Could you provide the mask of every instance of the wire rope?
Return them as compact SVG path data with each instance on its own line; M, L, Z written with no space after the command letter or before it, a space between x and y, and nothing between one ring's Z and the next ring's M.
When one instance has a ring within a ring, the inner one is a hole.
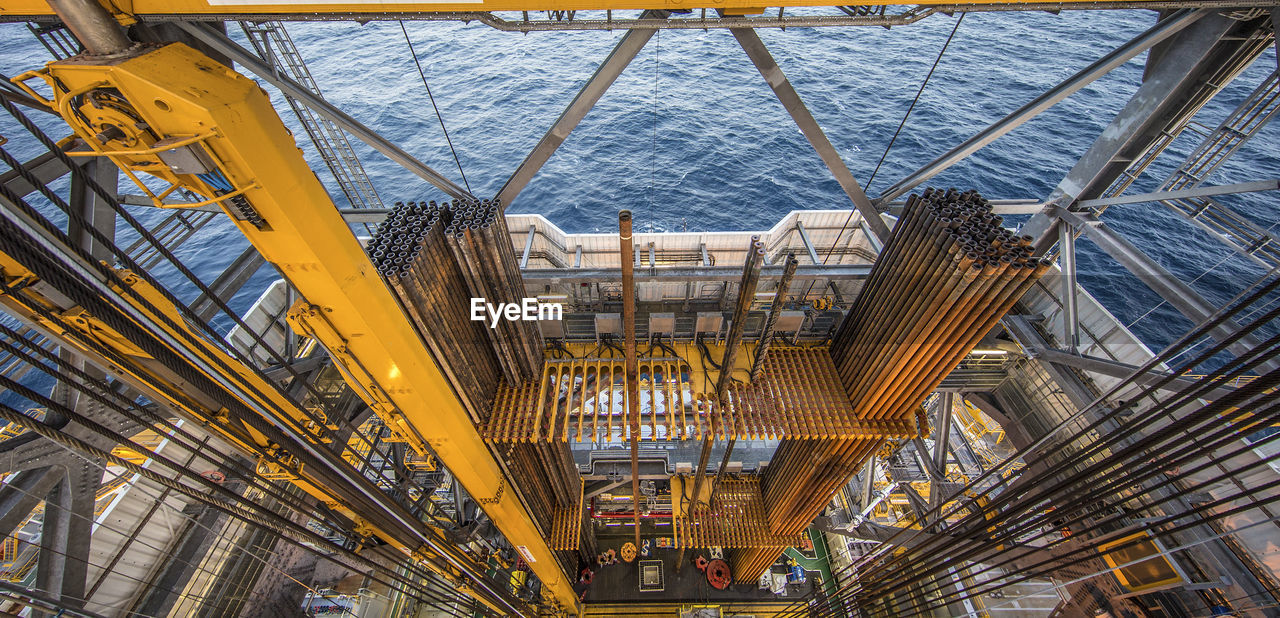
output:
M454 146L444 121L425 76L425 73L414 48L410 37L403 21L398 21L420 77L439 122L443 133L459 171L467 191L471 191L457 152Z
M863 187L864 191L869 191L871 184L901 132L953 39L966 14L961 12L952 30L944 43L930 69L922 81L916 94L901 120L872 173ZM824 256L822 263L824 265L828 263L829 259L834 252L857 210L852 208L840 228L834 241ZM807 298L816 281L811 281L804 297Z
M652 120L651 172L648 195L649 203L650 226L652 230L652 220L656 190L656 162L658 138L659 104L660 52L661 28L654 33L654 43L655 47L654 59L653 97Z

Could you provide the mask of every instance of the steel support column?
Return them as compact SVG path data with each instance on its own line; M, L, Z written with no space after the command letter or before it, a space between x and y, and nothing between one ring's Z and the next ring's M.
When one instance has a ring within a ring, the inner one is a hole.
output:
M861 486L859 507L864 510L868 509L871 503L874 486L875 475L878 469L877 461L877 457L870 457L866 462L861 473Z
M256 248L251 246L247 248L209 285L209 289L224 302L229 301L266 262ZM202 293L196 300L189 305L190 309L200 318L207 321L213 318L219 310L217 305L212 298Z
M933 465L941 477L930 483L930 505L937 506L945 496L942 495L942 483L945 482L950 439L952 411L954 406L954 392L945 391L939 394L938 404L939 408L936 415L934 432Z
M229 517L217 509L202 505L190 505L183 511L187 522L166 551L166 561L160 565L133 601L130 612L139 615L165 616L173 607L186 585L197 570L196 566L214 545ZM235 491L240 491L238 484Z
M1273 26L1273 32L1277 33L1275 40L1276 53L1277 69L1280 69L1280 9L1272 8L1271 13L1271 18Z
M946 533L914 530L909 534L901 534L902 528L866 522L847 528L836 527L829 518L820 517L813 523L820 531L845 537L891 544L908 549L928 544L936 547L965 542L971 540ZM990 552L990 557L1000 561L1008 561L1004 568L1008 570L1017 570L1029 567L1043 561L1052 561L1062 567L1070 566L1059 559L1053 551L1027 546L1015 548L1003 548L993 543ZM973 563L981 564L986 557L980 555ZM1059 552L1064 551L1060 548L1054 549Z
M46 466L20 471L0 488L0 536L5 537L11 536L14 530L23 523L31 512L64 477L65 469L58 466Z
M1140 156L1178 119L1198 110L1203 101L1192 100L1210 76L1221 70L1227 59L1244 43L1227 35L1238 34L1241 22L1213 12L1198 19L1151 53L1142 85L1055 189L1047 202L1050 206L1033 216L1023 227L1021 233L1035 236L1037 248L1042 252L1057 241L1057 229L1049 210L1054 205L1070 207L1078 201L1097 198Z
M477 199L466 190L415 158L402 149L297 82L279 74L255 54L241 47L225 35L203 24L180 22L176 24L189 34L218 52L227 56L261 78L329 120L382 154L456 199Z
M94 157L85 162L81 168L71 170L70 206L78 210L82 217L109 242L113 242L115 237L116 217L114 210L103 198L87 188L86 177L90 178L103 187L116 187L118 183L118 168L108 159L101 157ZM74 243L98 260L112 260L111 247L98 241L74 219L70 219L68 223L69 235Z
M1119 205L1146 203L1161 201L1253 192L1268 191L1280 189L1280 180L1273 179L1259 181L1235 183L1225 185L1201 186L1193 188L1159 191L1148 193L1081 201L1078 206L1082 208L1095 208Z
M41 182L47 184L64 175L70 171L66 164L52 152L45 152L22 164ZM16 170L11 170L0 175L0 183L19 197L24 198L36 189L27 180L21 177ZM81 162L86 162L90 159L80 159ZM83 146L82 141L78 144Z
M1069 223L1064 220L1059 222L1061 287L1060 293L1063 310L1063 344L1066 349L1072 352L1077 352L1079 344L1079 328L1077 294L1077 276L1075 238L1075 234Z
M509 206L523 189L581 121L653 36L656 30L650 29L629 29L567 107L521 163L496 195L503 209ZM653 10L642 13L641 18L666 18L667 11Z
M1212 565L1228 576L1235 585L1248 596L1266 599L1269 594L1263 584L1257 580L1243 564L1230 546L1223 540L1217 539L1188 554L1204 565ZM1082 421L1095 422L1107 409L1100 406L1088 408L1096 397L1095 392L1074 372L1052 362L1043 362L1042 367L1078 410L1088 410ZM1025 348L1047 349L1047 343L1025 317L1011 314L1005 322L1007 329ZM1153 479L1142 484L1141 490L1156 498L1163 498L1178 490L1181 483L1171 483ZM1185 496L1177 496L1167 501L1160 509L1167 513L1191 513L1192 509ZM1009 436L1014 447L1020 449L1039 437L1032 435L1016 435L1010 431ZM1198 526L1189 530L1188 534L1208 538L1216 534L1201 520ZM1143 439L1143 432L1139 432L1111 448L1122 449ZM1104 434L1115 430L1118 426L1115 418L1103 422L1097 430ZM1023 479L1033 477L1027 476L1013 481L1005 491L1019 491ZM973 400L986 412L990 406L978 398ZM1031 466L1044 465L1042 459L1030 462ZM1111 449L1097 454L1102 458L1110 455ZM1058 419L1046 419L1048 427L1054 425ZM1072 448L1084 448L1082 444L1072 443Z
M71 457L65 467L66 473L59 484L48 493L41 530L41 545L36 570L36 587L71 607L84 607L91 534L95 513L95 498L102 476L101 462Z
M805 248L813 264L822 264L817 252L808 235L807 231L801 221L797 220L796 225L796 229ZM873 238L875 237L868 234Z
M1135 246L1093 215L1060 210L1060 216L1079 229L1096 245L1137 277L1183 315L1195 324L1201 324L1218 310L1191 287L1157 263ZM1228 348L1236 355L1245 355L1260 344L1253 336L1246 336ZM1221 341L1239 330L1239 326L1231 321L1225 321L1210 332L1216 340Z
M1175 12L1133 39L1076 73L1053 88L1002 118L892 186L877 198L876 203L882 206L917 187L960 161L1035 117L1089 84L1187 27L1209 13L1208 9L1198 10L1182 10Z
M837 152L754 30L750 28L732 28L732 33L809 142L853 203L876 238L881 242L888 242L889 229L874 206Z
M1073 367L1092 373L1123 379L1134 374L1138 367L1115 361L1072 353L1060 350L1031 348L1027 352L1034 358L1052 363ZM1135 377L1135 381L1148 386L1168 377L1168 373L1151 371ZM1174 392L1193 386L1194 382L1184 378L1175 378L1162 388ZM1208 393L1213 398L1219 398L1230 394L1233 389L1218 386Z

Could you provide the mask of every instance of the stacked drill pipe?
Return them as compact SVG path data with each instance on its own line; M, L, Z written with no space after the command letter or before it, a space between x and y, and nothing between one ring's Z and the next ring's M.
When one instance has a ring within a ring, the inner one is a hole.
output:
M724 480L719 492L720 499L710 508L685 511L674 516L672 533L675 545L683 550L717 546L727 549L761 547L770 547L780 551L786 547L799 545L800 536L782 537L771 534L768 528L760 498L758 477Z
M497 201L455 201L451 204L449 221L443 232L467 283L472 298L484 298L489 303L520 303L525 294L525 288L505 218ZM509 384L514 385L533 379L540 375L544 354L544 343L539 330L533 321L501 319L490 330L489 342Z
M922 196L913 196L863 289L832 341L830 353L857 420L907 422L921 403L1039 277L1049 268L1047 262L1031 257L1030 239L1016 236L1001 227L1001 220L977 193L927 190ZM771 529L776 535L801 531L825 508L834 492L874 454L885 438L784 439L762 480L764 500ZM735 555L735 573L757 574L773 560L766 551L742 550Z
M448 209L433 202L398 202L379 227L368 248L372 261L402 304L432 355L476 423L487 419L494 394L502 379L502 370L496 357L489 352L488 333L482 323L469 320L470 297L465 276L443 236L450 214Z
M764 246L758 235L752 235L744 264L737 302L726 340L714 401L715 406L721 410L730 410L730 389L737 351L741 344L747 316L754 298L764 257ZM705 504L700 503L701 490L714 439L718 430L721 435L730 435L721 465L717 472L716 483L721 480L737 440L723 427L714 422L715 416L709 415L710 424L709 430L702 438L701 448L693 483L691 503L687 507L690 512L703 508L711 508L715 498L715 483ZM677 561L677 571L684 564L685 548L681 548Z
M733 410L729 394L737 351L741 343L747 317L754 299L765 254L764 243L754 236L744 268L743 281L740 288L738 301L726 346L717 388L717 399L723 407L728 408L732 416L742 418L742 410ZM730 438L724 449L723 456L713 483L708 502L714 504L736 444L736 435Z
M769 313L756 350L749 376L749 381L753 383L757 380L771 345L773 332L785 301L787 291L798 266L798 260L794 253L789 253L786 259L783 274L777 285Z
M831 354L859 419L906 419L1024 293L1049 267L1048 261L1031 257L1030 237L1019 237L1001 227L1001 218L992 213L990 203L973 191L926 191L922 197L912 196L900 221L863 290L832 342Z
M432 355L479 428L490 420L494 399L501 386L523 388L542 376L543 345L539 330L530 322L500 320L496 329L470 318L471 298L485 298L489 303L519 302L523 294L523 285L507 226L495 202L455 202L443 204L432 202L398 202L381 225L367 248L371 259L404 307ZM501 452L513 479L542 530L550 535L556 513L579 507L582 485L566 443L516 443Z
M729 392L736 359L745 331L745 323L755 296L765 252L763 243L758 235L753 235L744 264L737 301L726 340L716 390L716 402L721 409L727 409L730 401ZM712 445L716 427L703 438L698 465L694 478L693 495L694 504L698 502ZM716 482L722 480L724 468L731 456L736 440L731 437L726 445L722 465L717 471ZM715 488L714 483L708 503L714 498Z

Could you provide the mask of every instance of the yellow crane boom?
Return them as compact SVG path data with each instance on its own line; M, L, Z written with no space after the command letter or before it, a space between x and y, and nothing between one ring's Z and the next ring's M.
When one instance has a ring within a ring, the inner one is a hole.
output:
M139 171L171 183L171 188L152 195L157 201L184 187L206 198L194 205L218 204L264 257L275 265L298 291L302 300L290 311L290 323L326 346L354 389L392 427L417 449L429 448L478 502L543 583L545 595L566 610L577 612L578 600L543 536L424 345L311 169L262 89L251 80L183 44L135 48L127 52L104 56L84 55L50 64L15 80L24 85L38 77L55 93L45 102L102 156L108 157L137 182Z

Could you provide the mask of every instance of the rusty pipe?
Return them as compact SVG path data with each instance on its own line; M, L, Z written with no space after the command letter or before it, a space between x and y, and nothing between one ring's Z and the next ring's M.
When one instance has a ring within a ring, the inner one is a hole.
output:
M134 45L114 17L96 0L46 0L53 11L83 45L87 53L101 56L118 54L126 51Z
M634 534L635 547L640 548L640 503L638 449L640 426L637 348L635 333L634 247L632 214L628 209L619 212L619 252L622 271L623 319L626 387L627 391L627 409L630 425L630 445Z
M778 282L769 315L761 334L756 353L749 375L749 381L754 383L758 377L771 343L773 330L780 315L787 291L798 266L798 260L794 253L789 253L786 259L783 274Z

